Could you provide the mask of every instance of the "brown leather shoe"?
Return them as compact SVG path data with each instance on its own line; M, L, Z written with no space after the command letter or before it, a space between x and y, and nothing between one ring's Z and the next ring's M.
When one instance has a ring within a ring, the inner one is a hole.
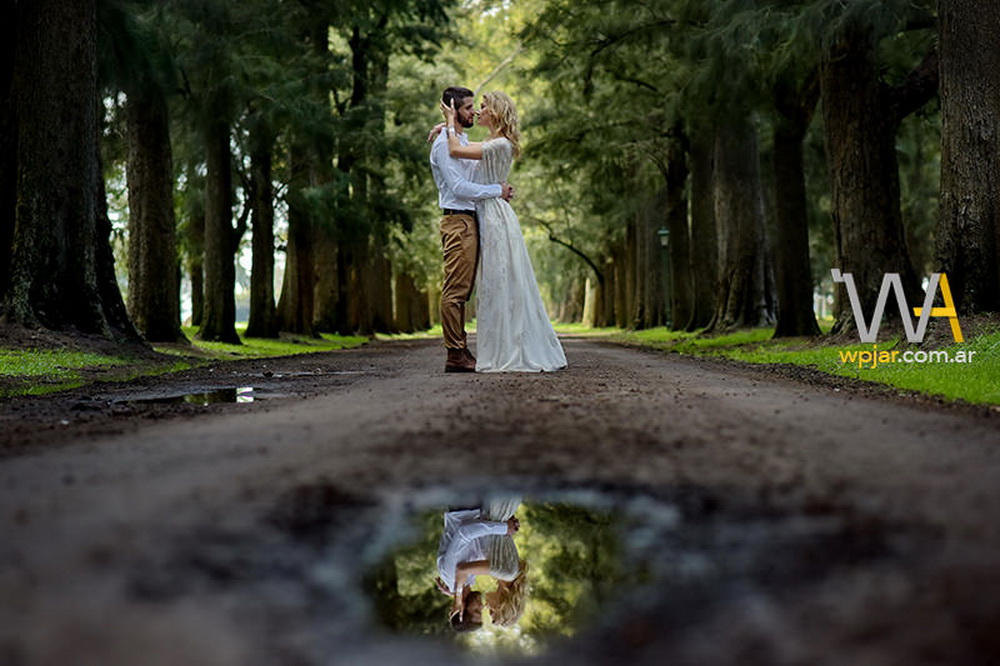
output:
M465 355L465 358L472 362L474 366L476 362L476 359L474 355L470 352L468 348L464 348L463 351Z
M445 367L445 372L474 372L476 365L475 360L468 351L467 349L452 349L450 347L447 351L447 359Z

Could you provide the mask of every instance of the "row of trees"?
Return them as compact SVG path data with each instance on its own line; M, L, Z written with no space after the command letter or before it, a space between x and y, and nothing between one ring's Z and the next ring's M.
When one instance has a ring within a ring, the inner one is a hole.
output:
M2 200L0 204L3 316L8 324L76 329L108 336L168 341L181 339L179 289L182 269L192 284L192 318L204 339L235 342L235 257L250 228L253 260L249 335L274 336L280 331L310 334L321 331L362 333L429 326L425 279L391 240L412 226L415 199L427 167L423 142L428 116L411 112L417 98L422 108L444 84L430 75L416 88L389 90L390 58L403 58L417 68L436 52L445 34L451 0L384 0L376 3L323 0L250 0L236 4L219 0L86 0L71 3L48 0L6 6L0 77ZM115 281L106 190L123 171L127 179L127 309ZM274 293L275 247L285 255L285 275L279 295ZM288 223L276 243L275 218ZM402 257L395 271L390 260L394 253Z
M998 168L1000 131L1000 11L969 0L744 0L472 1L458 7L454 0L248 0L237 4L216 0L43 0L6 6L0 50L0 309L8 324L78 329L113 337L179 340L181 273L192 285L192 318L204 339L235 341L234 257L249 244L252 253L249 335L410 330L427 327L441 263L433 226L435 200L423 142L439 89L455 83L507 89L521 108L528 151L515 174L519 212L529 234L540 280L557 316L629 327L724 328L776 324L779 336L816 333L812 291L833 266L853 274L869 313L885 272L899 272L914 296L924 273L944 270L963 313L1000 311ZM118 190L122 172L127 182L127 305L116 285L106 188ZM850 307L838 298L837 327L852 326ZM285 277L275 294L275 253L284 258ZM669 236L669 262L659 243Z
M547 220L554 237L590 257L578 274L598 284L596 323L640 327L662 324L665 316L656 284L671 283L672 323L676 329L725 328L776 324L776 335L816 334L813 288L833 266L854 274L866 312L871 312L885 272L900 272L914 302L923 275L932 270L946 271L962 313L1000 312L1000 212L997 208L1000 125L1000 13L967 0L764 1L614 0L596 3L551 2L519 35L539 53L532 74L547 81L548 106L539 105L534 150L551 172L572 172L585 186L576 191L579 214L571 221ZM661 257L651 248L660 225L670 231L669 279L651 282L643 277L663 271ZM835 305L836 331L854 326L850 306L841 292Z

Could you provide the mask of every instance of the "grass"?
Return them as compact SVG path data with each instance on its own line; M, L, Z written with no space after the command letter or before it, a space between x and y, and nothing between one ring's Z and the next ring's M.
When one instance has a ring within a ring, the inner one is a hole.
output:
M159 358L137 358L127 355L116 356L69 349L0 349L0 398L21 395L42 395L73 389L95 381L122 382L144 376L157 376L186 370L201 364L245 358L261 358L329 351L360 346L367 342L368 338L357 336L338 336L325 334L318 338L299 336L284 336L278 339L247 338L242 336L245 326L236 328L244 344L239 345L195 340L195 328L185 328L184 332L193 343L154 346L155 350L163 355Z
M0 396L13 395L41 395L79 387L85 383L81 370L99 371L119 366L127 366L129 359L81 351L37 349L20 350L0 349L0 376L4 381L0 388Z
M361 346L367 342L368 338L361 336L343 336L328 334L323 334L318 338L303 336L286 335L278 339L262 338L248 338L243 335L246 326L237 326L237 331L243 344L238 345L228 343L204 341L196 339L197 327L183 327L183 331L201 356L221 360L237 358L258 358L284 356L336 350ZM191 352L185 346L170 345L154 347L158 352L171 354L182 354Z
M427 330L409 333L377 334L377 339L390 341L395 340L411 340L442 339L443 334L441 325L438 324ZM468 333L475 333L475 321L465 327Z
M936 351L946 352L951 361L903 362L907 351L913 357L919 348L896 340L880 343L877 348L887 360L897 351L895 362L863 362L859 360L845 362L844 357L849 352L873 352L873 344L862 344L801 349L796 347L794 342L736 350L730 357L756 363L791 363L808 366L830 374L878 382L902 389L940 396L951 400L960 399L972 403L1000 405L1000 333L983 334L963 343L945 346ZM964 362L955 362L959 352L963 352Z
M881 383L904 390L940 396L952 400L960 399L971 403L1000 405L1000 337L1000 331L977 336L962 343L941 348L954 358L957 351L976 352L969 363L895 363L877 364L873 367L859 367L858 363L842 362L840 353L871 351L873 346L866 344L837 344L823 338L794 338L772 339L774 328L742 330L717 336L706 336L699 332L671 331L663 327L638 331L628 331L616 328L592 328L580 323L557 323L554 328L563 336L586 337L692 355L714 356L761 364L790 364L812 368L828 374ZM441 338L440 325L428 331L414 334L378 336L382 339L416 339ZM878 344L881 351L899 350L899 359L906 350L917 351L915 347L894 339ZM828 319L818 322L824 334L830 331L833 321ZM470 333L475 331L475 321L466 326Z
M862 362L856 355L851 361L847 354L874 351L871 344L841 344L819 338L794 338L772 339L773 329L757 329L738 331L730 334L709 337L695 333L667 331L664 327L641 331L603 331L595 334L620 343L696 355L718 356L752 363L769 364L790 364L812 368L828 374L871 381L911 391L979 404L1000 405L1000 331L987 332L957 344L940 347L936 351L945 352L950 361L928 359L924 362L917 362L923 354L913 356L921 349L897 339L880 342L876 349L886 361L890 361L895 351L895 362ZM965 362L957 362L959 351L963 353ZM820 327L829 330L829 322L822 322Z
M958 352L975 353L970 362L880 363L843 362L843 354L872 351L872 344L836 344L823 338L800 338L772 339L773 329L744 330L718 336L706 336L698 332L678 332L660 328L629 332L614 328L593 329L582 324L556 324L560 335L604 339L620 343L694 355L718 356L753 363L799 365L830 374L876 382L899 388L979 404L1000 405L1000 332L996 329L940 349L954 358ZM91 381L125 381L138 377L173 373L206 363L247 358L261 358L327 351L361 346L368 340L364 337L324 335L318 338L286 335L280 339L242 338L242 346L194 340L195 329L183 329L193 345L159 345L156 350L176 360L152 361L67 350L0 350L0 396L45 394L75 388ZM426 331L408 334L378 335L379 339L392 340L440 339L440 325ZM917 347L890 339L877 345L880 352L915 352ZM820 322L821 328L828 332L831 322ZM474 321L466 329L475 332Z

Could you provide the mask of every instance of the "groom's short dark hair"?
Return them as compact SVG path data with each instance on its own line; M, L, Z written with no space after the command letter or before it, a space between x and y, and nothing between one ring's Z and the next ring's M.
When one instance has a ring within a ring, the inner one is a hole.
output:
M474 97L473 91L464 87L453 86L445 89L442 95L442 101L446 106L450 106L453 100L456 109L460 107L465 98Z

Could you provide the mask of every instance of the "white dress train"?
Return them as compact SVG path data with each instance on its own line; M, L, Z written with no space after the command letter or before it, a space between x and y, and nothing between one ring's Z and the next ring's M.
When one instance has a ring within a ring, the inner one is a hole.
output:
M497 198L477 202L481 251L477 276L477 372L529 372L552 371L567 367L566 358L543 304L517 216L507 201ZM485 184L506 182L513 160L512 146L506 138L499 138L484 142L482 159L477 165L474 181Z

